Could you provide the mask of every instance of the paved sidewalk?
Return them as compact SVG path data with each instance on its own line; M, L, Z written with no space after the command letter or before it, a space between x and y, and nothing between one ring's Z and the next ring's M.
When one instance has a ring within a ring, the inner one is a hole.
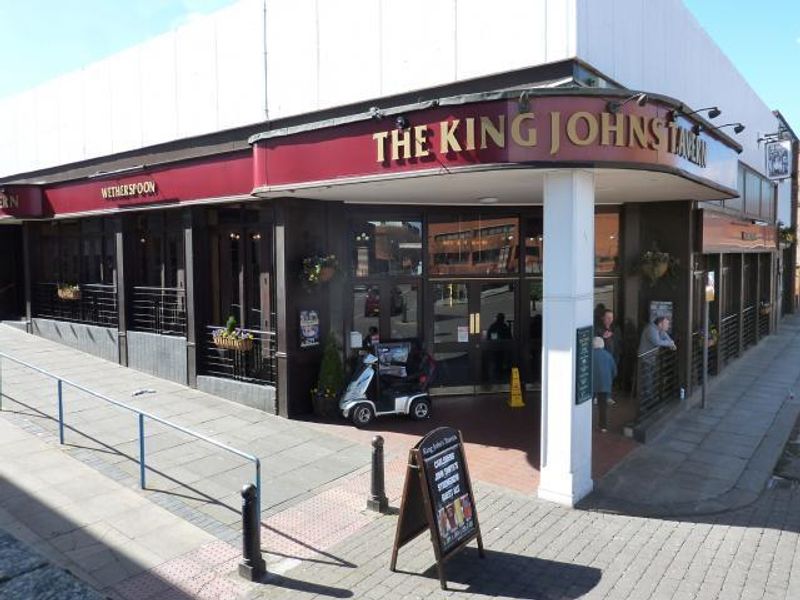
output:
M69 456L58 448L0 419L0 532L7 531L61 567L67 569L102 594L116 598L141 600L155 594L163 598L183 599L196 598L237 598L249 592L248 584L234 575L240 552L238 547L218 540L206 532L151 502L142 495L121 485ZM36 560L28 571L46 567L47 573L32 574L14 584L13 590L23 585L46 585L39 577L61 572L53 566L45 567L44 561ZM15 598L61 597L90 598L91 594L62 596L58 590L45 587L51 595L3 595L12 588L0 586L0 597ZM59 576L54 583L61 582L67 591L71 584Z
M764 489L781 454L800 411L800 315L782 319L778 333L764 339L731 366L709 390L706 409L693 408L673 420L656 439L631 454L597 485L596 491L585 503L586 507L653 516L670 516L713 513L745 506L755 501Z

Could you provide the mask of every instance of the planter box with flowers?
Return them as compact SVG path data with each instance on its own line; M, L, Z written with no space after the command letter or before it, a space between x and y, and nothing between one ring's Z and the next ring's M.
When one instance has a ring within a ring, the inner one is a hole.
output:
M253 349L254 343L254 339L253 335L237 327L237 320L232 316L228 318L225 328L219 328L212 333L212 338L215 345L219 348L243 352L247 352Z
M81 293L79 285L62 284L64 285L58 285L57 292L58 297L62 300L71 301L76 301L81 299Z
M338 262L336 256L332 254L330 255L316 255L303 258L300 278L303 284L307 289L311 289L322 283L326 283L333 279L338 269Z

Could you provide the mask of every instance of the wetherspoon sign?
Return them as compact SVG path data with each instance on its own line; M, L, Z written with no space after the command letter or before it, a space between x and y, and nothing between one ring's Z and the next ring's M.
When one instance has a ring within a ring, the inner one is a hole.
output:
M410 452L390 569L395 572L398 549L426 530L430 531L442 589L446 589L443 564L446 560L476 538L480 555L484 556L480 529L460 431L447 427L440 427L427 434Z

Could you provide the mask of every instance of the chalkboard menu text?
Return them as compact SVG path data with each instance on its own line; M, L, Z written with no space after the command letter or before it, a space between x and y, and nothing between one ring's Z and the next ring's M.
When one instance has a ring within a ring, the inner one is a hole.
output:
M593 348L592 344L593 336L593 326L587 326L577 329L576 344L575 377L575 403L580 404L589 400L593 397L593 381L592 366Z

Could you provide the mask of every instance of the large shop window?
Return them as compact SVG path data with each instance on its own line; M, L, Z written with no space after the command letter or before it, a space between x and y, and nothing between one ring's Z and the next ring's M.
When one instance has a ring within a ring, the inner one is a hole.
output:
M118 324L115 266L116 261L115 236L111 221L107 219L87 219L80 221L42 223L37 229L38 239L36 266L34 273L32 307L34 316L113 327Z
M499 217L489 218L479 215L475 216L437 217L432 219L428 228L429 274L435 276L458 275L496 275L509 274L518 272L519 247L519 220L515 217Z
M184 240L181 215L179 211L162 211L135 216L133 251L132 329L167 335L186 335L186 314Z
M359 278L381 275L396 275L417 276L422 275L422 220L371 220L359 219L351 222L352 244L352 257L351 266L353 276Z
M611 275L619 272L619 247L620 215L618 211L611 211L603 210L595 213L595 271L597 275ZM525 273L531 275L539 275L543 273L544 232L542 215L538 214L525 219Z

